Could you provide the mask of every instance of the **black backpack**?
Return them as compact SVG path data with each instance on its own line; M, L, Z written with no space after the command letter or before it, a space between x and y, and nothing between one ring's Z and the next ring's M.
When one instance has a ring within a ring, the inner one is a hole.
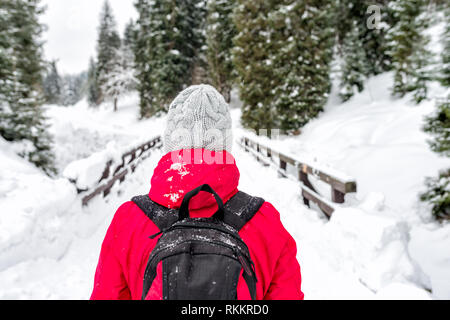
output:
M146 298L156 276L157 265L162 261L163 295L163 300L237 300L237 288L239 277L242 271L252 299L256 301L256 284L257 280L253 263L247 246L241 238L238 233L260 208L265 201L260 198L252 197L240 191L224 205L221 198L210 186L205 184L193 190L186 195L179 210L169 209L154 202L146 195L131 199L153 222L161 232L150 237L155 238L162 234L150 255L144 275L142 299ZM210 218L189 218L189 201L201 191L205 191L213 194L218 204L218 211Z

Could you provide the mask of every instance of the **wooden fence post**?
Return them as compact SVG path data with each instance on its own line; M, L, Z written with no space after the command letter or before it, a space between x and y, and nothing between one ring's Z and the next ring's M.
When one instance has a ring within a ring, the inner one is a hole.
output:
M332 201L335 203L339 203L341 204L345 202L345 194L337 190L332 187Z
M279 176L285 178L286 176L287 162L280 158L280 162L279 166L282 171L280 173L279 171Z
M256 147L257 145L257 152L259 155L260 151L260 146L257 142ZM260 159L259 156L256 157L258 163L259 161L260 163Z
M308 178L307 174L300 170L299 173L299 180L306 186L310 188L312 187L312 186ZM308 199L305 197L303 197L303 201L306 206L310 207L310 203ZM311 189L314 190L314 188Z

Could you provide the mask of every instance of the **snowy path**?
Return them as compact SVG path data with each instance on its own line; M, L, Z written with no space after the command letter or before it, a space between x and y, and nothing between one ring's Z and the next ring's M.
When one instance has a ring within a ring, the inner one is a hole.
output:
M400 104L394 108L388 98L378 104L370 104L363 93L345 106L335 106L307 126L301 136L278 140L280 148L300 156L311 156L357 178L359 192L348 199L348 204L333 214L330 222L319 213L304 206L298 184L292 180L280 178L273 168L264 167L236 144L233 150L241 175L240 190L263 197L279 210L284 225L297 241L298 259L302 268L303 284L306 299L348 299L405 298L426 299L431 297L423 288L433 288L433 297L450 297L450 282L447 253L450 225L442 228L432 223L424 224L418 217L413 199L422 185L424 175L429 175L444 162L429 151L420 128L423 115L433 109L408 109L404 127L400 132L409 132L395 142L395 149L411 147L414 152L390 153L391 147L381 139L374 148L371 134L374 120L378 126L377 135L385 131L392 138L391 124L384 129L386 122L385 115L395 114L393 118L401 120L401 111L407 107ZM1 169L0 199L5 215L0 215L0 288L0 299L89 299L101 243L116 209L135 195L148 193L154 168L163 154L157 150L147 159L120 185L116 185L106 199L99 197L92 200L88 207L82 208L80 196L76 197L72 186L66 179L52 180L16 156L8 143L0 140L1 150L0 155ZM82 104L71 109L56 107L49 108L57 147L57 158L60 168L95 151L103 152L112 141L114 151L141 143L162 132L165 119L136 120L136 97L130 97L115 114L106 107L94 111ZM401 175L380 171L380 167L402 173L404 165L413 161L420 170L414 170L417 177L408 173ZM232 114L236 139L244 130L239 126L240 114L237 103L233 103ZM372 189L377 181L390 189ZM370 122L372 126L356 125L361 122ZM421 150L419 160L415 160L417 150ZM418 260L426 275L417 268ZM368 147L371 151L368 157L364 151ZM417 136L418 143L408 139ZM409 121L412 113L415 121Z
M265 167L258 163L250 153L246 153L243 149L236 145L233 149L241 175L240 186L241 190L260 196L273 204L280 213L283 224L297 242L298 252L297 258L300 263L302 270L303 283L302 287L306 299L356 299L373 298L373 293L361 284L355 274L335 267L327 255L329 251L328 238L325 234L324 226L328 221L323 215L304 206L301 198L299 185L292 180L279 178L275 170L269 167Z
M62 239L55 240L64 242L68 240L66 248L60 252L59 257L42 257L21 263L0 273L0 283L9 288L0 298L27 299L85 299L89 297L101 242L115 210L121 203L130 199L133 195L146 193L149 188L149 181L154 168L162 153L156 150L121 186L116 186L114 191L106 200L101 198L94 199L87 208L82 209L77 202L71 208L72 219L68 222L73 226L67 228L69 234L61 235ZM240 189L261 196L274 204L281 214L284 225L296 239L298 247L298 256L302 269L304 290L307 298L372 298L372 292L362 285L355 274L334 267L331 260L327 258L327 246L323 225L327 222L320 214L303 206L298 187L293 181L279 178L273 169L266 168L257 163L251 155L243 151L239 146L235 144L234 151L241 174Z

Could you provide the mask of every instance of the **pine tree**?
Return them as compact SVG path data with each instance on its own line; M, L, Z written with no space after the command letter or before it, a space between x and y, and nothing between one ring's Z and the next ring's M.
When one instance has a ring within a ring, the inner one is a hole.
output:
M123 45L122 46L121 50L118 50L113 61L111 63L112 67L107 80L103 84L101 88L104 93L106 98L112 100L114 107L114 111L118 111L118 102L119 98L134 88L136 84L136 79L134 74L133 61L132 53L127 46Z
M97 43L97 61L96 65L97 75L97 79L100 90L99 95L99 102L101 103L105 98L101 89L108 79L114 67L115 62L117 59L116 55L121 45L121 40L117 30L116 22L108 0L105 0L100 17L100 22L99 33Z
M380 0L376 1L368 0L338 0L335 7L336 13L336 27L338 43L341 48L349 32L353 29L353 25L356 24L359 30L359 38L364 49L367 62L367 69L368 75L376 75L391 70L392 60L388 52L389 48L387 35L390 29L396 22L390 4L399 0ZM378 8L377 12L368 10L373 4ZM380 16L375 18L378 13Z
M100 88L99 86L97 74L98 74L96 64L93 58L91 56L88 70L87 81L87 100L90 106L98 106L100 103Z
M134 50L136 44L136 40L137 34L136 26L133 20L130 20L126 25L123 37L123 41L122 44L126 46L132 50Z
M56 104L60 103L61 99L62 91L62 80L57 70L56 61L51 61L49 67L49 69L45 78L44 79L43 87L46 103L52 104Z
M287 20L287 36L281 36L282 49L276 52L276 57L274 63L278 73L285 79L284 83L276 88L274 105L281 118L280 129L285 132L296 132L310 120L316 117L323 109L331 89L330 70L334 40L334 12L333 1L329 0L311 1L288 1L286 6Z
M416 43L415 48L411 57L411 77L413 81L409 85L408 90L413 93L414 100L417 104L426 99L428 95L428 87L427 83L433 78L431 67L432 56L431 52L427 50L427 45L429 41L428 37L423 36L420 43Z
M63 90L61 96L61 104L65 106L73 106L81 100L85 94L87 81L87 72L81 72L83 73L72 75L66 75L62 77Z
M197 3L195 7L195 14L198 18L198 23L195 28L197 36L198 47L196 49L195 58L193 61L193 65L191 75L191 85L197 85L212 82L209 76L209 68L207 55L207 51L208 47L206 41L206 36L207 4L210 0L197 0Z
M137 75L139 82L141 117L148 117L158 113L167 111L170 101L185 87L192 83L194 67L198 61L199 52L203 46L204 40L203 34L201 29L204 23L204 0L170 0L160 1L138 0L136 6L139 16L137 22L138 26L136 48L135 52Z
M391 30L389 34L390 44L390 53L393 63L393 68L395 72L394 79L393 95L402 97L409 92L414 92L414 98L417 103L426 98L426 83L430 77L427 70L427 66L430 58L430 53L425 49L430 39L423 33L428 24L424 10L424 0L400 0L393 3L392 8L396 17L399 21Z
M441 154L446 157L450 157L450 101L448 100L445 102L440 104L436 113L431 116L426 118L426 123L424 127L424 131L432 135L433 140L429 141L430 146L433 151L437 153Z
M267 17L272 11L274 7L274 1L260 0L250 1L238 0L238 4L234 12L233 19L237 29L237 35L234 40L235 46L232 51L234 64L237 72L240 92L240 97L243 103L242 110L242 122L244 126L255 130L264 129L270 130L276 128L275 120L276 116L276 112L272 106L274 98L273 88L277 85L279 81L270 59L271 49L271 43L268 38L270 35Z
M450 157L450 100L448 99L439 105L436 113L426 119L424 130L432 136L433 140L429 141L432 150L445 157ZM427 192L421 195L421 200L430 203L432 206L432 213L435 218L439 220L450 220L450 169L448 169L440 172L438 178L427 178L426 182Z
M0 2L0 30L3 30L0 33L0 135L5 136L7 132L11 130L9 119L11 115L11 110L8 102L9 96L12 91L14 82L13 71L13 60L12 56L13 50L13 42L14 36L9 24L12 18L11 17L12 4L4 2Z
M432 207L432 215L438 220L450 220L450 169L448 169L440 172L437 178L426 178L426 186L428 191L421 195L421 199L422 201L430 203Z
M136 89L137 83L135 75L135 59L134 52L136 44L136 34L134 22L130 21L125 28L123 40L119 49L116 49L109 63L108 62L109 72L107 78L100 84L100 88L104 95L104 98L113 102L114 111L118 111L118 101L120 97L131 91Z
M360 38L360 34L359 25L354 21L352 28L344 40L342 46L342 57L343 61L340 84L341 89L339 95L343 101L347 101L357 92L361 92L364 88L364 81L369 72L368 67L368 62L365 51Z
M392 58L389 53L389 39L388 34L390 30L397 22L393 11L390 7L390 4L399 0L380 0L375 2L370 0L365 0L363 19L358 25L362 28L362 41L367 60L368 74L371 75L377 75L392 70ZM370 6L375 4L379 9L380 18L377 25L370 25L369 22L376 22L374 21L368 21L375 12L366 12Z
M2 32L0 52L5 52L7 56L6 60L1 62L6 69L1 71L0 87L2 87L0 97L1 110L0 133L6 140L21 142L23 147L19 154L41 168L50 175L55 173L54 160L51 150L52 139L47 130L46 120L42 106L44 99L42 91L42 77L44 66L42 55L41 35L43 28L39 21L39 16L43 11L38 0L18 0L14 1L0 1L0 23L7 26Z
M225 98L228 103L231 99L231 91L235 75L233 62L232 58L233 40L237 33L232 17L233 11L236 5L236 0L211 0L208 3L207 28L206 26L207 57L209 69L209 74L213 85Z
M447 2L444 13L445 13L445 30L442 36L443 50L441 56L442 62L441 75L442 73L441 81L444 86L449 87L450 85L450 6Z
M126 26L125 28L121 50L123 68L127 74L125 83L126 87L126 91L129 92L137 90L138 82L136 76L136 59L135 54L136 48L137 34L136 27L135 23L131 20Z
M330 79L330 64L332 56L333 38L332 26L334 14L330 0L314 1L276 1L240 1L235 13L235 21L239 33L235 39L234 59L239 76L241 98L244 102L242 120L245 126L256 130L277 128L287 133L295 133L304 125L321 111L327 100L331 86Z

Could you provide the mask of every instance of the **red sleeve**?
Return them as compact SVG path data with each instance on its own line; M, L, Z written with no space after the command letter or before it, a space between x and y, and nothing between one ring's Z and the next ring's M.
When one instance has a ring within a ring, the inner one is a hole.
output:
M278 260L272 280L272 281L266 294L263 300L304 300L304 295L301 289L301 275L300 266L296 258L297 250L295 241L290 235L283 250Z
M91 300L131 300L131 294L129 289L119 261L114 251L114 240L117 236L116 223L117 225L118 216L127 209L127 204L124 204L118 209L114 218L108 230L102 245L100 256L96 271L93 291L91 296Z

